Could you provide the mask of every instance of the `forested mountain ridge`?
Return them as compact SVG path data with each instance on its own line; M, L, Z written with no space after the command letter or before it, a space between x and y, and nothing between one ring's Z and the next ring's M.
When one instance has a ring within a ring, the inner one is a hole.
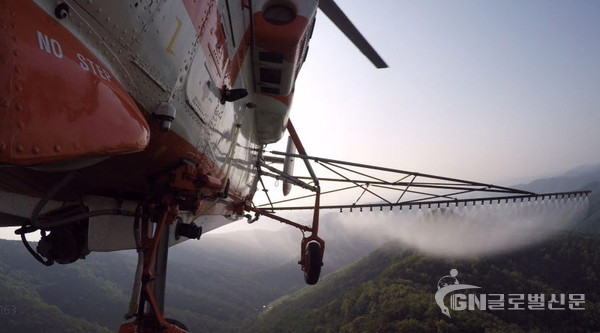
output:
M588 211L572 230L558 235L552 239L511 253L469 260L450 260L429 258L397 243L389 243L362 260L327 276L314 287L305 288L297 293L278 300L259 316L257 323L247 328L248 332L481 332L591 332L600 329L600 295L597 287L600 283L600 165L578 168L557 177L538 180L518 187L538 193L581 190L591 190L592 194L588 197ZM452 268L458 269L460 282L481 286L487 293L585 294L585 311L468 311L452 312L452 318L446 317L435 302L434 297L440 277L447 275Z
M589 178L583 171L572 175L587 180L596 180L577 188L592 190L588 213L574 229L587 235L568 234L511 254L474 260L456 261L432 259L392 243L380 249L361 262L327 276L315 286L305 288L299 293L269 305L270 311L260 313L264 306L302 287L302 273L297 264L299 235L256 230L226 237L207 234L198 242L190 241L172 248L169 265L167 295L167 315L183 322L194 332L281 331L403 331L426 332L438 329L443 332L478 331L484 326L497 331L552 331L550 324L568 331L567 323L582 331L600 328L597 287L599 272L598 235L588 235L600 232L600 183L597 176ZM133 252L95 253L71 265L46 267L32 259L20 242L0 240L0 332L111 332L117 329L127 309L136 261ZM436 288L435 283L453 267L459 270L459 281L487 288L486 292L526 293L543 292L577 293L581 286L586 293L586 311L577 313L548 311L533 314L528 312L500 311L491 313L482 311L466 311L453 313L451 320L442 314L432 298ZM327 233L328 251L325 258L324 272L329 272L379 247L367 239L360 239L358 232L350 232L334 221L333 216L323 216L323 231ZM555 184L549 179L543 182L545 188L552 189L561 184L575 184L562 180ZM259 249L253 243L265 245ZM532 327L523 323L530 320Z
M563 235L542 244L513 253L473 260L444 260L428 258L411 250L404 249L397 244L388 244L354 265L325 277L316 287L303 289L300 293L283 299L262 314L256 324L248 328L248 332L466 332L492 331L577 332L593 331L600 327L600 295L597 287L600 281L600 235L587 235L573 233ZM460 282L482 286L481 293L524 294L577 294L585 294L585 311L568 310L522 311L454 311L451 319L442 314L434 298L438 281L453 268L457 269Z
M478 331L482 326L499 330L568 331L584 331L600 327L600 311L598 289L600 270L599 235L566 234L542 244L510 254L484 259L458 261L433 259L389 243L354 265L331 274L318 283L270 306L271 310L264 312L253 327L249 319L262 308L260 300L274 299L278 293L285 293L276 286L266 287L262 284L250 284L247 278L226 273L208 272L189 266L172 264L168 314L184 322L196 332L216 331L227 332L240 331L244 321L247 332L380 331L403 331L426 332L433 330L452 332ZM21 245L17 242L2 241L0 245L3 260L0 266L1 331L22 332L40 331L49 332L108 332L116 329L126 308L133 269L133 257L116 252L75 265L46 268L24 255L14 255ZM433 300L437 281L452 268L458 269L460 282L481 286L487 293L582 293L586 295L585 312L556 312L472 311L454 312L451 319L444 316ZM273 276L268 285L279 280Z
M118 288L114 288L114 283L99 277L102 270L75 266L65 267L46 267L41 265L34 260L24 251L20 242L1 240L0 245L0 304L2 311L0 317L1 331L8 332L112 332L105 325L104 320L114 321L106 316L114 306L127 299ZM83 309L87 309L90 315L86 318L80 314ZM113 281L119 279L119 275L110 273Z
M0 240L0 332L114 332L124 320L123 315L127 310L134 273L136 257L130 252L92 253L88 258L69 265L43 266L33 259L18 241ZM268 302L294 290L292 286L299 285L302 280L299 268L275 263L267 268L256 264L260 269L243 273L220 266L203 265L202 255L198 255L196 263L184 255L171 259L168 273L166 314L183 322L194 332L234 332L246 319L254 317ZM289 276L298 276L298 281L290 281ZM253 258L246 258L251 266Z
M512 187L539 193L547 193L565 191L590 190L589 185L600 180L600 165L586 165L575 168L555 177L548 177L535 180L526 184L511 186Z
M593 192L588 196L589 205L587 213L581 221L574 226L574 230L579 232L590 233L600 233L600 181L596 181L589 184L584 188Z

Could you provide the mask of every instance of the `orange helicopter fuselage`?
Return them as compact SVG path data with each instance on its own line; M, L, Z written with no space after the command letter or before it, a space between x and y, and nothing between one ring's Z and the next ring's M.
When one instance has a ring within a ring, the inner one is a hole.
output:
M0 4L0 78L0 191L42 198L65 173L78 170L78 178L55 195L58 200L75 200L86 195L98 195L125 200L138 201L164 188L163 174L183 161L192 166L194 179L208 179L199 191L205 198L226 194L225 202L212 206L211 214L226 215L240 213L244 203L252 199L256 186L256 163L262 146L279 140L285 130L295 79L305 57L316 10L316 2L294 1L294 16L286 22L265 14L269 1L227 1L119 2L109 3L78 0L60 3L39 0L35 1L5 1Z

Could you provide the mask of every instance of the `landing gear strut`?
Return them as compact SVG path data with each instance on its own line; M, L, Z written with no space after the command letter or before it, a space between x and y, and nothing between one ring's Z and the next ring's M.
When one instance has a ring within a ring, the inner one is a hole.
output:
M314 285L318 282L323 264L323 258L325 246L325 241L317 236L318 228L318 209L313 218L313 222L312 227L310 227L296 223L287 219L270 213L265 210L258 209L247 205L244 209L255 213L258 215L252 220L248 220L252 223L258 219L258 216L263 215L283 223L290 225L299 229L303 232L311 232L311 235L302 239L301 244L301 260L297 262L299 263L304 274L305 282L310 285Z
M179 211L177 206L167 197L159 205L146 205L138 208L135 220L136 238L138 245L138 269L134 286L130 311L126 316L127 320L135 316L135 320L121 324L119 333L129 333L160 332L170 333L187 332L185 326L177 321L164 317L164 299L168 250L169 246L169 228L171 224L176 223ZM152 221L157 221L153 229ZM135 299L139 300L136 305Z
M311 235L302 239L301 244L301 259L299 263L304 274L305 282L310 285L314 285L318 282L323 264L323 258L325 246L325 241L318 237L319 221L320 199L321 192L319 182L308 160L309 159L303 158L306 167L309 172L313 182L313 186L308 185L298 181L296 183L307 189L315 192L315 202L313 208L313 218L311 227L296 223L280 216L273 214L265 209L261 209L248 205L246 205L244 210L254 212L256 217L250 221L249 217L249 223L255 222L258 218L258 216L263 215L278 221L300 229L304 233L310 231ZM288 121L287 128L294 145L301 156L308 156L290 120ZM258 165L259 175L261 172L261 164ZM289 181L292 177L286 175Z

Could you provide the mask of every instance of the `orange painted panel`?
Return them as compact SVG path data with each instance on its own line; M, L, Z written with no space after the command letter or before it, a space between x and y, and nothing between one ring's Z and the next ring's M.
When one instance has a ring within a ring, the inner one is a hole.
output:
M254 13L253 17L255 41L256 45L272 52L282 54L286 62L295 63L301 60L298 58L301 46L300 44L303 37L306 33L309 23L307 18L299 15L291 22L285 25L274 25L266 21L263 16L263 11Z
M74 36L52 17L31 1L1 1L0 6L0 98L0 164L21 165L34 165L137 152L144 149L149 141L150 132L146 120L133 100L107 68Z

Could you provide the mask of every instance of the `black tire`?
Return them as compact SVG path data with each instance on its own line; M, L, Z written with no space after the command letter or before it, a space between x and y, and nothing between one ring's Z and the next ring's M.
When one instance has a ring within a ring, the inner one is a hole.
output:
M304 273L305 282L310 285L313 285L317 283L319 279L322 265L322 255L321 246L317 241L312 241L308 243L306 250L306 265Z

